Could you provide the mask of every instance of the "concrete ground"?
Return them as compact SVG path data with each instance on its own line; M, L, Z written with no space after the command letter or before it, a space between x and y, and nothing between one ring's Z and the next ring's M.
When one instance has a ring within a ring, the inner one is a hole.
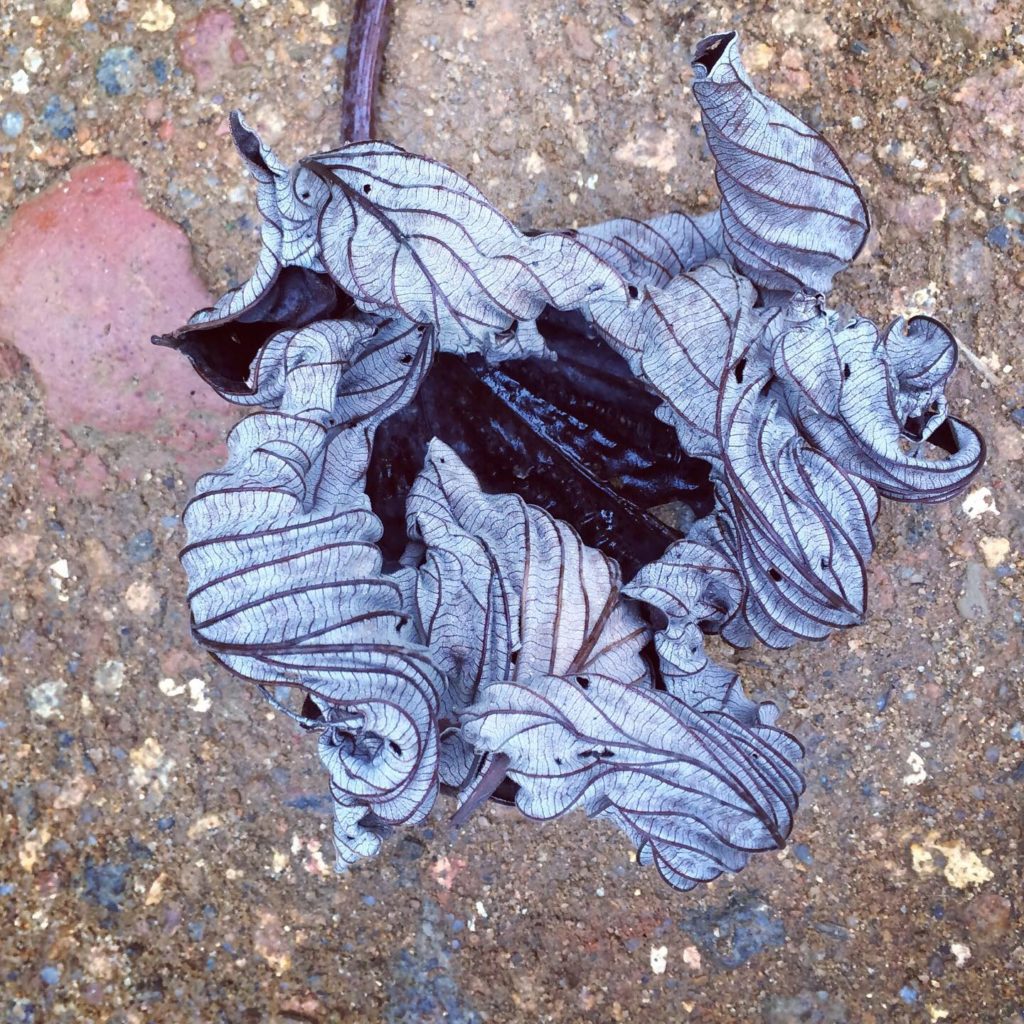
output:
M952 324L967 352L951 389L955 408L985 431L991 457L967 497L941 507L884 507L871 574L869 623L818 645L732 655L750 688L781 703L785 723L808 746L808 788L790 847L696 893L677 894L636 863L615 831L578 818L541 828L495 806L451 839L443 801L430 827L408 831L344 877L333 875L323 778L309 740L193 649L187 631L179 517L196 473L217 466L234 412L208 396L180 358L147 342L249 271L258 235L252 192L226 137L226 112L239 106L286 159L337 143L339 72L350 9L344 0L6 0L0 7L0 361L0 1014L5 1022L635 1022L1024 1022L1022 592L1024 536L1024 11L1002 0L865 0L855 4L587 0L398 0L383 86L381 134L466 172L521 226L554 227L713 202L712 173L688 90L690 48L707 32L736 27L759 85L827 134L864 186L876 224L867 250L833 297L884 323L895 313L926 311Z

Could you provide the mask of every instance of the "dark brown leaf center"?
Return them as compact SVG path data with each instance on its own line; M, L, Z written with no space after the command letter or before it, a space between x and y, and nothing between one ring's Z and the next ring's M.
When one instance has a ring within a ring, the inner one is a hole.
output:
M434 436L449 444L477 476L484 490L515 494L573 525L586 543L619 560L627 579L642 565L658 558L669 544L683 536L691 521L710 513L714 504L708 464L683 453L675 431L653 415L658 402L631 373L626 363L595 335L580 315L548 311L538 320L538 327L557 359L508 360L491 366L482 357L439 354L414 401L377 428L368 476L368 495L386 530L381 546L388 561L398 559L405 545L405 499L422 465L427 444Z

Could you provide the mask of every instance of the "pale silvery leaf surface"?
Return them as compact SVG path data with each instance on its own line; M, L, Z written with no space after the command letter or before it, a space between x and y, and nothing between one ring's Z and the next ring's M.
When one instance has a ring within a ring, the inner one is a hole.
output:
M383 320L365 315L344 321L322 320L296 331L283 331L273 336L258 354L250 369L247 394L224 394L237 404L278 408L289 388L305 405L303 416L314 412L326 426L346 428L360 423L368 431L409 402L430 368L434 353L433 330L401 320Z
M684 213L674 212L643 221L630 218L619 218L580 229L579 237L593 252L618 270L627 281L637 288L647 285L663 287L680 274L695 268L715 257L727 255L722 234L721 211L716 211L692 217Z
M814 304L804 304L804 316L798 307L789 317L787 327L774 343L774 364L798 423L808 438L832 459L871 482L885 496L898 500L943 501L962 489L982 461L984 445L975 429L949 415L943 390L956 364L956 341L946 328L929 317L914 317L907 323L897 320L882 334L868 321L857 318L843 324L835 314ZM949 452L944 459L930 458L925 443L930 441Z
M245 122L237 112L231 115L232 137L252 176L257 183L257 204L264 219L262 234L263 247L273 252L282 266L302 267L318 273L326 271L319 254L318 219L329 195L325 185L300 173L299 168L289 169Z
M427 556L417 591L423 631L433 650L464 646L490 655L474 663L474 672L455 671L460 709L470 704L480 686L489 681L535 675L614 670L616 677L635 683L647 680L647 670L639 654L649 637L633 603L620 601L621 580L617 564L598 550L585 546L573 529L513 494L485 494L471 471L449 447L436 440L429 446L424 468L408 499L410 533L427 543ZM475 580L488 584L473 596L466 591L447 597L437 591L437 567L430 564L434 555L446 556L459 550L466 571L476 565ZM453 613L457 606L468 616L461 620ZM499 631L490 641L488 632Z
M210 355L222 346L244 349L243 361L249 359L275 328L296 328L336 313L348 302L329 278L319 256L319 211L323 204L322 188L296 181L296 174L286 168L236 111L231 114L231 133L236 147L257 185L256 203L262 215L261 246L256 267L246 282L224 294L212 307L195 312L187 324L160 340L188 356L198 372L223 394L246 393L242 383L226 371L222 354Z
M543 342L532 323L546 306L573 310L593 298L626 300L626 284L612 264L598 257L570 231L527 236L515 228L468 180L442 164L383 142L355 143L304 159L289 171L236 113L232 117L233 138L258 186L258 203L264 218L261 254L252 278L170 336L168 342L189 356L200 373L223 391L237 390L208 359L210 332L260 322L298 327L353 305L363 312L434 327L438 349L456 353L483 352L492 360L544 355Z
M420 630L438 667L444 672L446 681L440 712L441 732L440 782L455 788L463 788L475 775L477 763L472 749L465 741L458 726L458 713L473 704L481 684L489 679L502 678L508 673L511 655L518 643L517 622L512 616L507 585L484 542L460 529L454 522L425 512L416 519L415 528L426 547L424 562L416 575L415 606L419 616Z
M321 213L321 256L332 277L362 310L382 315L400 315L412 321L433 324L438 330L440 347L446 351L500 351L500 336L521 321L533 321L547 304L559 309L576 308L594 297L625 298L623 279L610 267L596 258L570 233L521 234L468 180L441 164L384 142L356 143L300 162L299 179L322 184L329 188L329 198Z
M724 441L722 464L722 513L732 528L736 554L748 586L742 610L756 637L771 647L789 646L797 637L820 638L835 628L859 624L866 605L866 561L873 548L872 525L878 505L870 486L852 476L804 440L789 417L777 389L773 391L771 362L762 347L750 347L741 368L739 362L723 378L719 409L719 432ZM731 623L722 631L727 639L740 639L741 630Z
M462 791L462 817L508 775L527 814L550 818L577 806L619 824L672 884L683 887L743 865L749 851L776 847L788 833L800 788L797 744L774 726L776 708L747 700L735 674L707 660L702 634L780 647L861 621L878 492L902 500L940 500L962 488L981 463L984 445L973 429L949 416L943 389L956 364L956 342L941 325L921 317L885 330L829 311L819 295L858 252L868 225L860 194L829 144L751 85L730 32L698 46L695 87L723 201L712 213L613 220L576 231L524 235L456 171L385 142L354 143L286 168L237 115L231 133L254 179L264 223L260 260L250 280L166 338L225 399L260 408L231 432L227 467L202 479L185 516L190 542L183 552L196 640L233 671L265 688L284 683L308 693L317 714L291 715L320 733L320 756L330 775L339 866L375 851L392 826L425 817L442 782Z
M481 685L491 680L504 678L511 672L512 656L520 647L517 596L486 538L463 530L450 504L440 472L445 465L428 457L424 471L408 500L409 533L425 546L424 561L416 575L415 607L419 617L419 631L448 682L441 701L442 741L440 776L442 783L461 789L472 779L479 764L457 725L459 714L473 703ZM455 487L473 491L475 483L453 455L436 449L433 455L447 462L448 483L456 473Z
M719 633L736 613L744 593L744 585L738 568L719 552L703 544L681 541L671 546L660 559L644 567L623 591L626 595L656 608L666 618L665 628L656 631L654 638L661 678L668 693L681 699L697 712L725 710L739 721L755 725L760 713L771 715L771 710L746 698L737 675L709 660L704 648L704 633Z
M339 865L376 851L381 837L394 825L421 820L429 811L437 791L438 753L437 714L444 682L403 610L403 581L381 574L380 527L363 490L372 439L365 423L340 428L337 396L356 339L366 340L367 325L324 322L280 338L262 354L258 389L275 409L247 416L229 435L229 461L223 470L203 477L184 517L189 539L181 557L190 581L189 595L195 638L233 672L261 684L287 683L309 692L322 717L307 723L321 730L320 755L329 772L336 810L335 835Z
M489 685L465 718L464 732L475 746L509 758L509 776L520 785L516 805L530 818L551 819L576 808L617 825L636 843L640 864L653 863L668 882L681 890L743 867L750 853L780 847L788 835L803 782L794 764L803 753L792 737L768 724L740 722L724 710L698 711L671 695L594 674L569 679L549 676Z
M769 313L755 308L756 294L753 286L721 259L714 259L688 273L681 273L662 287L646 287L640 300L629 304L594 301L588 307L594 322L616 351L626 358L633 372L647 383L666 403L659 414L679 431L682 446L690 453L708 457L719 457L728 440L719 435L718 400L724 378L742 361L759 336Z
M736 32L707 37L695 48L693 93L701 108L703 126L716 164L716 181L722 196L722 219L726 246L744 274L765 289L827 293L833 277L855 259L868 233L868 214L862 196L834 149L815 131L776 102L762 95L753 85L740 60Z
M476 478L449 447L436 440L429 446L423 470L408 499L409 534L426 544L426 558L416 580L420 629L436 662L445 670L448 682L442 716L453 721L475 702L481 687L495 681L588 671L603 671L634 684L647 681L648 671L640 655L650 636L633 603L621 601L618 565L599 551L586 547L570 527L514 495L482 493ZM451 785L465 784L470 757L454 733L443 751L442 781Z
M876 507L868 486L851 478L801 437L787 410L770 362L767 338L785 314L779 308L756 308L754 287L721 260L714 260L659 287L646 288L642 302L631 304L591 303L590 312L602 333L666 402L661 412L676 428L684 449L710 459L722 516L727 519L733 560L740 566L749 591L741 603L744 618L722 631L733 642L746 643L752 634L771 646L788 646L798 637L822 637L831 629L858 623L865 606L865 561L872 549L871 526Z

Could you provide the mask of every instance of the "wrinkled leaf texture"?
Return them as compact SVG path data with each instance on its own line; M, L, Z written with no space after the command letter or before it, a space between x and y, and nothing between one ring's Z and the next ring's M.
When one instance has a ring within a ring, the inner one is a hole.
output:
M167 338L226 399L258 409L231 431L227 466L202 478L185 515L189 543L182 553L196 640L232 671L262 687L295 686L311 698L298 720L317 733L334 800L338 866L375 852L393 826L424 820L442 784L462 793L464 814L507 772L519 807L532 818L554 818L576 807L618 825L671 884L682 889L743 865L750 854L785 842L801 788L798 743L775 726L775 707L747 699L735 673L707 659L704 635L781 647L862 621L878 494L902 501L940 501L962 489L984 458L980 435L949 415L943 389L956 364L956 341L942 325L922 316L885 328L829 311L822 296L862 247L869 221L862 196L830 144L754 87L742 66L734 32L698 44L694 85L722 201L711 213L613 220L577 231L522 234L456 171L385 142L356 143L285 167L237 114L231 133L256 183L264 243L253 277ZM689 489L694 523L668 519L669 500ZM697 465L705 466L714 507L704 506ZM505 445L476 452L489 425Z

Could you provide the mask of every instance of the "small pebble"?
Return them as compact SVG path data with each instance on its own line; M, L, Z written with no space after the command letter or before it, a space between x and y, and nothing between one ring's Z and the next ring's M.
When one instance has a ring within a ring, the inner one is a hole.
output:
M28 704L31 712L41 718L47 719L55 716L58 712L62 698L67 688L67 683L59 681L46 681L30 689L28 697Z
M120 691L125 679L125 667L122 662L114 660L108 660L94 672L94 688L100 692L109 695L115 695Z
M1005 251L1009 247L1010 241L1010 233L1008 228L1004 224L999 224L992 228L986 236L986 241L993 247L1001 251Z
M134 92L137 86L141 62L135 49L127 46L116 46L105 51L100 60L96 75L98 82L110 96L128 95Z
M797 859L806 866L810 866L815 862L807 844L795 844L793 851Z
M14 111L9 111L4 114L0 125L5 135L12 138L16 138L22 133L24 126L24 118L22 114Z
M43 111L43 120L56 138L63 140L70 138L75 132L75 108L69 101L54 95L47 103Z
M56 984L60 978L60 972L58 968L52 965L48 965L40 970L40 977L45 984L50 985Z
M29 46L25 51L22 60L23 67L30 73L34 74L42 69L44 61L41 53L37 48Z
M913 985L907 984L902 987L898 992L900 999L906 1003L911 1004L916 1002L918 997L918 993L916 989Z
M126 553L131 563L138 564L153 558L156 552L155 539L152 529L145 529L134 535L127 544Z

